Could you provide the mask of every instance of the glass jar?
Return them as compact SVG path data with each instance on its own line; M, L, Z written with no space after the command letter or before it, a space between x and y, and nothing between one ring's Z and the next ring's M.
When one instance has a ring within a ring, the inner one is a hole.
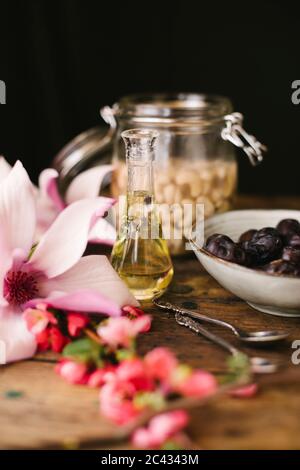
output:
M237 184L237 166L234 147L230 143L228 137L232 136L232 125L240 124L241 114L231 114L233 110L230 100L224 97L195 94L189 94L167 95L159 94L148 96L136 95L123 98L111 108L105 107L102 111L103 118L116 120L116 134L114 142L113 155L114 169L111 188L113 197L117 197L126 192L126 169L124 147L122 143L121 134L124 130L137 127L159 130L155 167L155 189L157 202L161 204L166 203L170 205L174 204L197 203L204 204L204 216L209 217L216 213L229 210L232 206ZM184 252L184 242L180 236L176 237L176 230L181 231L181 216L176 221L176 210L171 217L171 223L174 227L173 236L169 242L172 254L178 254ZM258 153L257 160L261 158L262 154ZM257 163L254 154L253 163ZM195 210L192 217L196 216Z
M122 131L134 128L145 128L159 131L154 176L155 189L157 202L170 204L204 204L204 216L209 217L216 213L229 210L232 206L237 185L237 166L234 145L243 149L254 166L261 161L264 148L254 137L247 134L242 127L243 116L239 113L233 113L233 108L230 100L222 96L178 93L174 94L134 95L125 97L111 107L106 106L101 109L101 115L110 128L107 136L98 140L98 147L92 152L93 156L80 155L77 144L75 158L63 152L57 157L55 166L63 172L65 180L72 179L75 173L101 162L104 152L112 154L113 170L111 186L112 195L116 198L126 193L127 177L125 151L121 136ZM176 210L173 215L174 232L170 244L171 254L180 254L184 252L185 242L176 236L176 229L180 230L180 221L176 219ZM88 146L83 137L84 146Z

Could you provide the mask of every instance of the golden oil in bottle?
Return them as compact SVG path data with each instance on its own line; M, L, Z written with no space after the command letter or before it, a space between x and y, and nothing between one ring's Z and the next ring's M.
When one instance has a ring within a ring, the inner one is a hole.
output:
M163 294L173 278L173 268L168 249L167 242L163 239L161 225L155 206L153 183L153 170L152 166L154 146L158 133L153 131L134 129L122 133L126 148L126 156L128 171L128 183L126 205L126 212L122 220L117 240L113 248L111 260L113 266L137 299L141 301L146 301Z

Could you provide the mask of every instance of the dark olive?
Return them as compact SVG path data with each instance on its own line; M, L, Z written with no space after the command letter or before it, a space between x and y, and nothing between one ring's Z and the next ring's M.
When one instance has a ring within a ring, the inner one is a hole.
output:
M291 235L286 237L286 242L288 246L291 246L296 248L300 248L300 234L296 233L295 233Z
M208 238L206 243L204 247L207 251L216 256L222 259L240 264L245 264L246 258L245 252L239 245L235 243L227 236L218 234L214 234Z
M283 219L278 223L277 227L276 227L280 234L285 238L290 236L294 234L300 234L300 224L298 220L292 219Z
M256 266L264 264L274 260L279 257L280 257L282 249L282 241L280 235L264 235L260 237L255 236L250 242L244 242L241 247L245 250L248 261L250 266Z
M251 242L247 241L244 242L240 244L240 245L246 255L246 260L245 264L250 267L254 267L259 265L260 263L261 265L260 258L260 252L258 248L254 246Z
M297 248L292 246L288 246L283 249L282 258L283 260L291 262L300 267L300 248Z
M281 238L279 233L278 230L272 227L265 227L261 229L256 231L257 232L253 235L252 240L253 242L256 241L261 238L267 236L272 236Z
M213 234L208 238L204 247L207 251L215 255L224 259L227 259L228 255L229 257L232 250L234 245L234 241L225 235L217 234Z
M243 265L248 265L249 263L248 259L244 250L237 244L235 244L234 253L234 255L232 261L238 264Z
M248 242L246 241L251 241L253 237L257 232L258 231L254 229L250 229L242 234L239 238L239 243Z
M205 245L205 247L209 246L210 243L216 241L216 243L219 243L225 240L225 239L231 242L233 242L231 238L225 235L217 233L210 235L207 239Z
M261 269L270 274L285 275L300 276L300 268L298 267L294 264L288 261L282 260L280 259L263 266Z

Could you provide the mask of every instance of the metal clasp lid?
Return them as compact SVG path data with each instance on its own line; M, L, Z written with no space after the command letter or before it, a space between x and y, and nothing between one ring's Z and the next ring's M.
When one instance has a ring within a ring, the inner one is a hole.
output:
M262 162L263 158L263 154L267 149L267 147L259 142L255 137L247 133L244 129L242 124L243 122L243 114L236 112L235 113L229 114L224 117L226 124L221 133L221 137L225 140L229 141L238 147L242 148L247 155L252 165L255 166Z

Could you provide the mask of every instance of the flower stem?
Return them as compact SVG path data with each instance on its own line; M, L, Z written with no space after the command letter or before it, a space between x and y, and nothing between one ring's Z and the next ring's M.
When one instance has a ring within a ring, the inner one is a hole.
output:
M97 334L93 331L88 328L85 328L84 331L87 336L91 339L99 344L103 344L101 342L101 340Z

